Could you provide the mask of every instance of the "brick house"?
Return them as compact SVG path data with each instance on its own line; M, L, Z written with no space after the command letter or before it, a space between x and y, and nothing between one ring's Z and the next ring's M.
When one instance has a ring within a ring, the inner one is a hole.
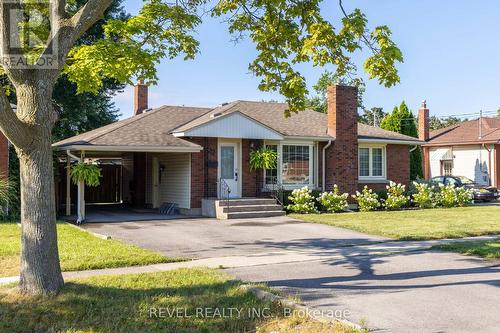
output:
M357 123L357 89L345 86L332 86L328 88L328 114L305 110L286 118L282 115L288 106L282 103L237 101L210 108L163 106L152 110L148 108L147 86L140 82L135 88L135 116L56 143L55 148L68 154L68 163L77 157L93 161L100 160L102 165L112 162L117 171L109 176L116 180L113 186L103 178L103 182L113 187L115 202L129 203L135 206L158 208L165 202L175 203L184 214L200 214L204 202L226 196L229 188L231 198L244 198L264 196L270 187L277 184L289 190L306 186L312 189L330 189L336 183L342 191L352 193L366 185L376 189L384 189L389 180L409 184L409 151L422 143L419 139ZM252 149L265 146L278 152L278 167L274 170L250 171L249 156ZM61 205L72 203L68 186L66 199L61 198ZM82 196L89 202L100 196L86 193ZM110 192L101 186L93 191Z
M500 117L481 117L475 120L467 121L434 131L429 131L429 112L424 101L419 111L419 139L426 142L422 147L423 151L424 175L426 179L447 175L464 176L481 185L489 185L500 188Z

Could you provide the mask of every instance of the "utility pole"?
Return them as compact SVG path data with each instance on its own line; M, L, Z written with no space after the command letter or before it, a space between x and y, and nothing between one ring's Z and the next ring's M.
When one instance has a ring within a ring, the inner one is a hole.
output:
M481 141L482 137L482 118L483 112L484 111L480 110L480 117L478 122L479 130L479 138Z

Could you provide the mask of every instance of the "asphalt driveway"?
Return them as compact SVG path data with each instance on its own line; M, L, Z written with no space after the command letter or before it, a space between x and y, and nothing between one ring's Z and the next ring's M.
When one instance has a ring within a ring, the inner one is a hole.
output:
M341 317L356 323L366 323L370 329L383 332L497 332L500 325L498 302L500 298L500 263L477 259L456 254L419 250L423 246L428 246L430 242L397 242L344 229L323 225L306 223L283 217L262 219L219 221L212 219L188 219L184 220L89 224L84 227L92 231L141 246L159 251L169 256L196 258L218 258L226 263L233 256L239 265L227 266L228 273L246 281L264 282L291 295L296 295L307 305L327 316Z

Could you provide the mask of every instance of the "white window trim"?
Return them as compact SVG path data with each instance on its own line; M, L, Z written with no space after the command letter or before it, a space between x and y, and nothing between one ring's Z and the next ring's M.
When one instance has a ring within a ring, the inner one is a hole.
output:
M283 186L283 188L288 190L297 189L307 186L311 189L315 188L314 159L314 147L315 143L310 141L275 141L265 140L263 145L277 145L278 156L277 175L278 180ZM296 145L305 146L309 147L309 184L283 184L282 179L282 150L283 146L294 146ZM266 190L267 189L266 178L266 170L264 170L263 185L263 189Z
M381 180L387 180L387 162L386 145L368 144L360 144L358 148L358 178L360 181ZM372 176L373 171L372 160L372 149L382 149L382 176ZM361 171L360 164L360 157L359 150L363 148L369 148L369 176L360 176Z

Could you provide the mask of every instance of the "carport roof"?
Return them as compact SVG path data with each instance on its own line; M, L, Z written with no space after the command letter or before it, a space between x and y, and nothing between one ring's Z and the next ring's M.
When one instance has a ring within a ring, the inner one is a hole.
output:
M62 150L114 151L139 151L162 152L190 152L202 150L202 147L198 145L181 138L175 137L169 133L175 128L193 119L202 115L211 109L205 108L174 106L164 106L127 119L122 120L108 125L55 143L52 147Z

